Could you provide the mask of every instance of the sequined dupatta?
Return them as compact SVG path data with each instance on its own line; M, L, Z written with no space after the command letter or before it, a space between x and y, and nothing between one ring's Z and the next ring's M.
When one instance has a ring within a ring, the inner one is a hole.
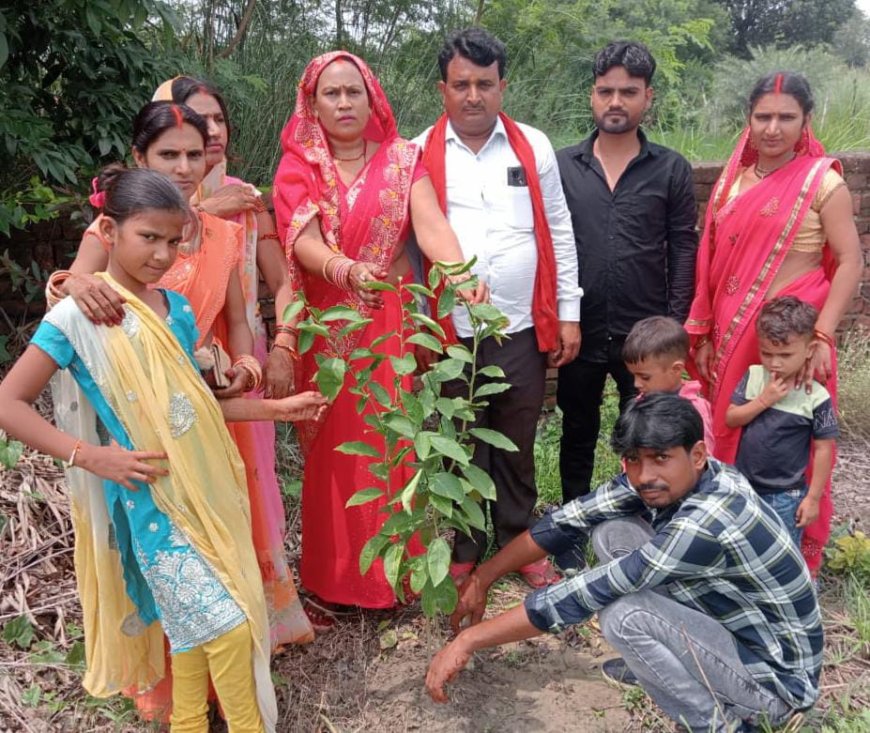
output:
M121 329L92 325L68 298L46 316L68 339L88 369L100 391L124 427L132 444L139 450L167 452L170 475L160 478L150 487L154 501L190 541L246 614L254 641L253 661L259 706L268 730L274 730L277 712L269 670L269 629L262 584L251 539L250 516L243 463L226 429L220 408L173 334L149 307L104 274L99 274L126 299L126 315ZM134 685L142 690L162 677L163 635L158 623L149 627L144 638L124 636L118 632L132 608L124 593L119 560L106 541L93 541L76 550L76 570L83 605L88 654L87 688L95 695L108 695ZM94 488L87 493L74 489L74 513L77 540L97 536L108 531L107 519L92 505L99 500Z

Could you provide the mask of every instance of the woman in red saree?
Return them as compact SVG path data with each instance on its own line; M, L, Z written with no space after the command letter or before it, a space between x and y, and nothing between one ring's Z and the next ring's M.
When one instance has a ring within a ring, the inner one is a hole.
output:
M835 331L857 288L862 268L859 239L852 216L852 200L842 178L839 161L825 156L809 125L813 102L807 82L800 74L774 73L760 79L750 95L749 122L714 189L706 211L705 227L697 262L696 293L686 326L693 339L694 360L701 378L707 383L712 409L717 456L728 463L735 460L740 431L725 426L725 415L732 393L749 365L760 363L754 323L763 302L777 296L794 295L819 309L813 355L805 376L825 383L836 404ZM803 531L802 551L813 576L818 572L830 530L832 506L829 484L820 504L818 518Z
M383 280L394 283L413 274L403 245L412 224L422 251L431 260L455 262L463 260L459 244L438 206L436 195L419 161L419 147L399 137L393 112L376 78L361 59L341 50L312 59L300 82L295 110L282 134L283 154L275 179L273 194L278 230L285 247L292 282L304 290L310 304L319 308L346 304L374 322L342 339L328 339L327 351L346 358L354 348L370 345L379 335L402 328L401 304L396 294L366 289L368 281ZM364 578L357 565L361 549L387 517L381 510L387 499L345 509L348 498L375 480L367 469L372 459L335 452L336 445L357 439L378 444L355 407L357 398L343 390L321 423L297 426L306 460L302 494L302 585L316 597L307 609L317 625L329 627L331 604L378 608L394 607L397 600L378 560ZM315 353L305 353L297 371L296 387L305 389L316 370ZM390 477L390 486L401 487L412 475L407 466L399 466ZM392 385L393 374L388 359L372 377L384 385ZM483 299L485 288L478 287L468 299ZM376 348L389 353L394 339Z

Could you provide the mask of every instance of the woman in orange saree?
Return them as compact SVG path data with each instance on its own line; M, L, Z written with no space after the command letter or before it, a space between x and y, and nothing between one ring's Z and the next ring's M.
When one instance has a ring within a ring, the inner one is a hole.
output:
M310 304L320 309L343 304L374 320L366 328L337 339L337 327L325 348L332 355L346 357L357 347L370 346L380 335L403 328L401 303L395 293L367 290L368 281L383 280L394 283L413 274L403 245L412 223L422 252L431 260L455 262L463 260L458 242L438 207L434 189L419 162L419 147L399 137L392 110L376 78L361 59L340 50L313 59L303 73L293 114L282 134L283 154L275 179L273 194L278 230L284 244L292 282L304 291ZM344 506L352 494L374 482L368 468L372 458L345 455L334 450L343 441L364 440L382 448L355 408L357 398L343 390L320 423L297 426L306 460L302 494L302 585L317 597L306 610L319 626L328 627L333 622L329 614L331 603L381 609L396 605L396 597L378 560L364 578L359 572L360 549L384 521L387 498L348 508ZM305 389L317 369L314 352L310 351L301 358L296 385ZM392 387L393 371L387 359L372 376L381 384ZM412 474L403 464L390 475L390 486L402 487ZM471 301L484 298L486 288L478 287L468 296ZM392 340L375 347L388 354L397 347ZM403 388L411 389L411 376L403 377Z
M809 125L813 104L809 86L801 75L783 72L761 78L750 95L749 122L714 189L706 211L705 227L697 262L696 292L686 327L692 337L695 364L707 387L712 407L717 456L727 462L734 462L741 431L725 426L725 414L733 391L749 365L759 363L755 319L764 302L776 296L794 295L819 309L812 362L808 364L806 379L814 375L826 385L836 405L836 329L855 292L861 273L860 245L852 216L852 201L843 181L839 161L825 156ZM803 531L802 551L813 576L819 571L833 513L829 484L820 504L818 518Z

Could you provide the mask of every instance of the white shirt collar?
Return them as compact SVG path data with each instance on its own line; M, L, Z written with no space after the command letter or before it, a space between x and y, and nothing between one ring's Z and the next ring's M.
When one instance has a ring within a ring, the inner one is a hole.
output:
M494 138L499 135L507 139L506 129L500 116L497 116L496 123L490 136L482 147L480 152L487 147ZM467 148L454 129L449 118L448 119L445 132L445 140L450 141Z

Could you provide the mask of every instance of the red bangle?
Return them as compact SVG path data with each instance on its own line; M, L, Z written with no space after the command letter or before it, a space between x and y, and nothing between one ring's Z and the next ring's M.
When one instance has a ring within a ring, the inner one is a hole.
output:
M835 342L833 337L826 333L818 329L814 329L813 333L816 338L821 341L825 343L831 347L835 347Z

